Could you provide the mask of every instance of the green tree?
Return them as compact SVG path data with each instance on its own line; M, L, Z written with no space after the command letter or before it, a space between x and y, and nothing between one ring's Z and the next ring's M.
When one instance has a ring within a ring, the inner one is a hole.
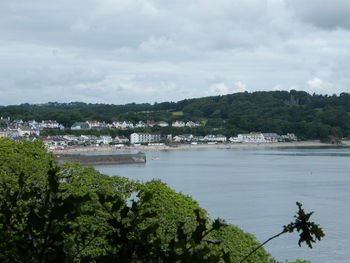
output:
M217 231L212 232L210 238L221 241L220 245L214 248L217 250L223 250L227 252L230 256L231 262L238 262L252 251L259 246L259 243L254 235L245 232L236 226L232 225L228 225L228 226ZM271 259L270 255L264 250L266 249L260 248L251 256L247 262L254 263L269 263Z
M284 227L283 231L258 246L254 236L247 234L233 226L228 226L221 220L210 220L205 210L201 209L190 197L177 193L159 181L154 181L144 184L129 181L125 178L102 175L91 167L84 168L72 163L58 168L52 154L47 153L42 143L22 141L16 142L5 139L0 140L0 262L117 262L121 260L127 262L232 262L246 255L241 261L248 259L252 262L265 262L270 258L262 246L270 240L288 232L296 231L300 233L299 245L304 241L309 247L324 236L322 229L310 220L312 213L305 213L300 204L295 221Z

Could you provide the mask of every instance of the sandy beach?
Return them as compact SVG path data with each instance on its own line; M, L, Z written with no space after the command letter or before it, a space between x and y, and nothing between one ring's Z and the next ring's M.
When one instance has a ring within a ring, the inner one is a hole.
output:
M121 148L117 148L113 145L91 146L74 146L67 148L63 150L56 150L52 152L57 153L63 153L96 152L113 152L136 151L143 151L166 150L179 150L202 149L231 149L254 148L280 148L307 147L335 147L350 146L350 142L345 140L342 144L336 145L328 143L324 143L319 141L299 141L297 142L289 142L267 143L237 143L215 144L181 144L174 146L161 145L157 146L130 146Z

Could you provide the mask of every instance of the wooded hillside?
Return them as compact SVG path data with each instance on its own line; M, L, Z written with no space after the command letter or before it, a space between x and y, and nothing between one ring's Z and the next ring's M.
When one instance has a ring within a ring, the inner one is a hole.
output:
M350 136L350 93L343 93L331 96L325 95L309 94L303 91L290 91L248 92L225 95L183 100L178 102L166 102L151 104L146 103L140 104L133 103L124 105L100 104L88 104L80 102L64 103L57 103L53 102L39 105L22 104L20 105L0 107L0 116L26 120L34 119L39 121L48 119L55 120L69 128L72 123L79 121L94 120L110 122L118 120L143 121L150 120L171 122L177 120L187 121L191 120L204 122L207 128L212 128L227 135L234 135L238 133L255 131L274 132L281 134L292 132L302 139L325 139L333 136L342 138Z

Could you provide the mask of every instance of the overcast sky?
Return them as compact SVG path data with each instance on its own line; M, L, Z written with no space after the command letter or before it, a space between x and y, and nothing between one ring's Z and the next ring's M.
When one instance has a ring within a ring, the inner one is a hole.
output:
M350 91L350 0L154 0L62 0L58 1L36 0L1 0L0 5L0 105L26 103L41 103L51 101L66 102L77 101L122 104L132 102L147 102L176 101L181 99L246 91L295 89L318 93L337 94Z

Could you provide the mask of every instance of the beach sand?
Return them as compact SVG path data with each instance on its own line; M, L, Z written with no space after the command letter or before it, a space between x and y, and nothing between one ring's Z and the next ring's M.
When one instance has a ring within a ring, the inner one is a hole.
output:
M341 144L337 145L328 143L323 143L319 141L300 141L296 142L289 142L267 143L236 143L214 144L180 144L173 146L162 145L158 146L132 146L128 147L118 148L112 145L92 146L75 146L69 147L63 150L56 150L52 152L59 153L97 152L113 152L136 151L143 151L166 150L178 150L201 149L225 149L260 148L277 148L310 147L333 147L350 146L350 142L346 141Z

